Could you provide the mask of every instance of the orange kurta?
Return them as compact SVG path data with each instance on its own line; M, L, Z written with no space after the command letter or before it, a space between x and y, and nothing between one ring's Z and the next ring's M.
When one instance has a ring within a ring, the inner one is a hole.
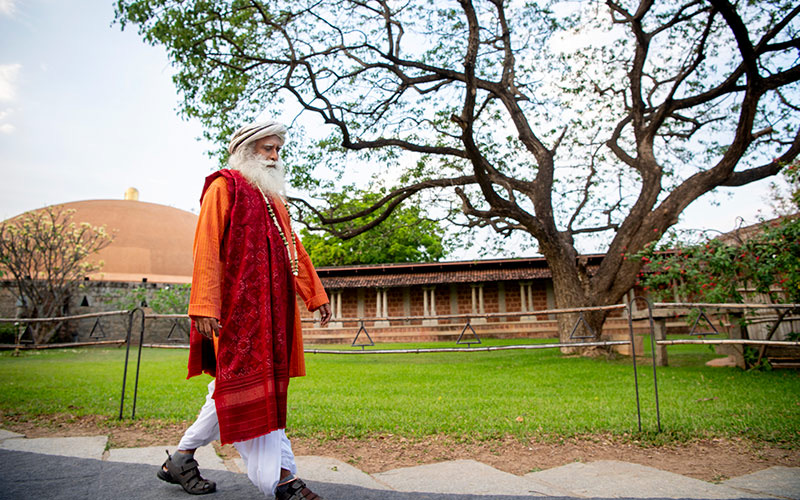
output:
M194 241L194 263L189 313L193 317L212 317L219 320L221 316L222 286L225 267L222 248L225 232L230 222L232 200L225 178L220 176L215 179L208 188L204 196ZM299 274L295 279L296 290L308 309L313 310L330 301L299 238L290 243L293 255L298 255ZM291 377L305 375L302 333L299 308L295 300L295 318L291 360L289 371ZM276 203L276 215L284 234L289 238L289 214L282 203ZM215 351L218 345L215 338Z

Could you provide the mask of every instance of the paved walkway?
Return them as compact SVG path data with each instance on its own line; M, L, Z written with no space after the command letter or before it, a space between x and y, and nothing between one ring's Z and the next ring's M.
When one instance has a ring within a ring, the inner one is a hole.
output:
M800 468L775 467L715 484L640 465L616 461L576 463L519 476L513 475L472 460L461 460L393 470L369 475L337 459L315 456L296 457L300 474L312 488L327 500L408 500L415 499L448 500L463 499L486 500L490 499L505 500L540 497L558 498L717 499L800 499ZM189 499L180 487L159 481L155 476L156 467L163 463L166 447L155 447L106 450L107 436L26 439L23 435L0 430L0 499ZM209 446L198 450L197 457L205 476L217 482L219 492L204 498L232 500L263 498L246 477L240 460L223 462Z

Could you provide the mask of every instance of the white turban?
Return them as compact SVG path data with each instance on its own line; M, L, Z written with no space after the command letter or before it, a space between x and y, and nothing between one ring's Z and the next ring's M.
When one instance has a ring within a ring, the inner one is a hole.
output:
M234 133L229 144L228 149L229 153L233 154L239 147L269 136L276 136L280 139L281 144L285 143L287 132L287 128L282 124L275 121L268 121L264 122L257 122L241 127Z

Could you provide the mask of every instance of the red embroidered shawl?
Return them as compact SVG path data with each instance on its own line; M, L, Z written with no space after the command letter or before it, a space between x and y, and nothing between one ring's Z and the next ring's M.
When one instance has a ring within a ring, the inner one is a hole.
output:
M248 440L285 427L289 370L295 308L295 291L286 250L275 225L268 213L261 193L242 177L238 171L222 170L206 178L203 195L215 178L221 175L225 177L233 200L229 226L225 232L221 252L225 265L222 291L221 332L215 360L213 342L199 334L193 324L190 340L189 377L205 372L217 377L214 397L219 423L222 444Z

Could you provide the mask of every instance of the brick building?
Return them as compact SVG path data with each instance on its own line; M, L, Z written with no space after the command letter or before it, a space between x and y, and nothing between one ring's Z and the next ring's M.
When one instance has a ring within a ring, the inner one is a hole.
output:
M330 297L335 322L345 322L349 319L359 318L383 325L385 318L402 318L406 324L437 325L436 315L474 315L471 322L480 322L484 313L529 312L554 308L551 274L544 258L526 258L522 259L480 260L453 262L327 267L318 268L318 273ZM438 321L453 321L463 323L463 319L445 318ZM501 321L501 317L489 317L487 321Z
M504 338L523 337L558 337L558 326L554 317L535 312L555 308L551 272L543 257L530 258L330 267L316 269L331 299L333 318L328 328L319 328L309 312L303 315L307 322L305 337L306 343L338 343L352 341L362 324L376 341L445 340L457 338L468 323L479 335ZM590 266L603 256L587 256Z

